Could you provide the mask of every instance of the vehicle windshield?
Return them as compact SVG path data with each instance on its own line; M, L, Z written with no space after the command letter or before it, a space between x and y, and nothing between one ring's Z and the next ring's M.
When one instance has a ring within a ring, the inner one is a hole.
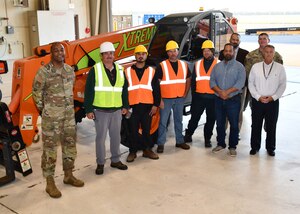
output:
M159 25L157 30L155 34L150 47L149 46L149 51L148 64L150 64L154 65L158 63L167 58L167 55L165 50L166 44L168 41L173 40L177 42L179 47L184 36L188 29L188 25L173 25L167 24L169 25Z

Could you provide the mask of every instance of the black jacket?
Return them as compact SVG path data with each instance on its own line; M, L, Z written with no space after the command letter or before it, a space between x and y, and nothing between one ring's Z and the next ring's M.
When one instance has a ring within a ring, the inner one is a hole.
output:
M239 47L238 52L236 58L236 60L243 64L244 65L245 65L245 61L246 55L250 52L244 49L240 48ZM222 61L224 59L223 50L221 50L219 56L219 60Z

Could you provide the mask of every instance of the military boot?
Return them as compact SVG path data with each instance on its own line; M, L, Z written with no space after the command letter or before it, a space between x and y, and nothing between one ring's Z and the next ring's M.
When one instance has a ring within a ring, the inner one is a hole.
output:
M191 143L192 141L192 135L191 135L187 133L187 128L185 131L184 142L187 143Z
M84 182L83 181L78 179L74 177L71 169L67 170L65 170L65 174L63 182L66 184L69 184L76 187L80 187L84 186Z
M58 190L55 184L53 176L48 176L46 179L47 182L46 191L50 196L50 197L54 198L58 198L62 196L61 192Z

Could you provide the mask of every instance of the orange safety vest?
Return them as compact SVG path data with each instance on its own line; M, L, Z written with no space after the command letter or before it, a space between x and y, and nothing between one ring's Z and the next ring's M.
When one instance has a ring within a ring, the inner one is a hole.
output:
M154 103L152 91L153 91L151 83L153 79L155 72L155 71L152 67L148 67L145 71L140 81L138 77L135 70L130 67L128 67L125 72L128 82L128 91L129 105L133 105L141 103L148 104L152 104Z
M172 98L183 97L185 92L186 82L187 73L188 69L187 65L184 61L178 60L178 69L177 76L174 71L169 60L166 60L162 62L161 61L160 65L162 68L163 73L163 77L160 83L161 93L161 97L164 98Z
M196 78L196 91L197 93L201 93L214 94L214 91L211 89L209 84L210 80L210 76L214 66L217 64L218 60L219 59L215 58L209 69L207 73L206 72L204 66L204 60L202 59L196 62L195 66Z

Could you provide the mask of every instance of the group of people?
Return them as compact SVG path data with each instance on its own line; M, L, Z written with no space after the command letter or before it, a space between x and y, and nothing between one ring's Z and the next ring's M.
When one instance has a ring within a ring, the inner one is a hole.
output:
M275 50L274 46L268 44L269 40L267 33L259 34L259 48L249 53L240 47L240 34L232 33L230 42L225 45L218 58L215 57L215 48L213 42L209 40L204 41L202 45L203 58L197 61L192 72L185 61L178 59L178 44L172 40L166 44L167 59L158 64L156 68L146 65L147 49L142 45L137 46L134 51L136 63L125 69L114 61L115 46L110 42L105 42L100 45L100 53L101 61L93 66L89 71L86 83L84 105L87 118L94 120L96 132L96 158L97 166L95 172L98 176L104 173L105 156L106 152L105 143L107 132L110 139L111 167L125 171L128 167L120 161L121 124L122 116L131 114L129 121L131 133L127 162L133 162L137 156L138 148L142 148L143 157L155 160L159 159L158 153L164 152L168 122L172 110L173 113L175 136L175 146L184 150L190 149L188 143L192 142L192 136L197 128L201 116L206 110L206 122L204 128L204 144L206 148L212 147L211 139L216 121L217 127L217 145L211 152L216 153L226 148L225 138L227 125L226 121L229 121L230 130L229 135L229 155L235 156L242 122L242 113L249 100L252 111L251 148L250 154L254 155L259 151L261 144L261 131L264 120L267 134L266 141L266 149L270 156L275 156L276 134L276 125L279 109L279 99L285 90L286 78L281 56ZM51 50L51 62L39 69L33 83L33 98L42 117L42 131L43 147L42 164L43 174L47 181L46 192L52 197L56 198L61 197L61 193L57 188L54 181L54 174L58 144L61 143L62 149L63 169L65 173L64 183L77 187L82 187L84 182L74 177L72 171L76 154L76 131L73 104L73 95L74 73L71 67L64 63L65 52L62 43L53 43ZM184 136L182 122L184 102L190 88L192 93L191 116ZM153 142L150 133L152 117L159 112L160 116L157 142ZM156 154L152 149L154 143L158 144Z

